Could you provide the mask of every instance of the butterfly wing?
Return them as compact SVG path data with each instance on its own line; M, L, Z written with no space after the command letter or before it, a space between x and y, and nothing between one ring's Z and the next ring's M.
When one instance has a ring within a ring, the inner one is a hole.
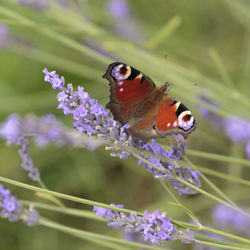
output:
M156 131L159 136L159 137L163 137L167 135L176 134L180 134L184 136L184 138L188 138L187 137L192 131L196 129L196 121L193 116L190 110L183 104L182 103L170 98L166 95L163 99L163 101L159 106L157 110L156 120L155 123L155 127Z
M153 138L157 138L164 137L168 135L177 134L181 134L186 138L196 127L196 122L192 114L185 105L171 98L166 95L164 95L157 104L147 111L144 116L139 119L135 120L131 127L129 129L131 133L138 137L146 142L147 141Z
M108 66L107 70L103 77L109 80L111 88L110 89L110 102L105 107L109 108L114 116L114 119L118 120L122 124L127 123L131 117L135 118L136 110L147 96L155 89L155 85L153 81L148 77L141 72L130 66L124 63L118 62L114 62Z

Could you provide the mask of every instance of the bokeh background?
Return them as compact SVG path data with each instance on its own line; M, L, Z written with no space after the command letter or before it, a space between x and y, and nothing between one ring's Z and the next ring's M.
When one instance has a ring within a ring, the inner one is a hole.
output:
M71 117L66 117L57 107L56 93L44 80L42 69L55 70L69 82L83 86L87 92L101 104L105 105L109 98L109 89L107 81L101 78L110 62L119 60L130 64L151 77L158 86L168 81L173 85L169 93L190 107L198 122L198 128L188 139L188 149L247 159L244 142L234 143L221 126L216 126L214 120L237 115L249 120L250 42L250 8L249 1L218 0L204 1L197 0L183 1L157 0L134 1L118 0L101 1L95 0L87 1L81 0L69 1L1 0L0 5L0 122L4 121L9 114L16 113L22 116L29 114L41 116L50 112L70 128L72 123ZM142 211L146 209L157 209L166 210L172 218L188 221L188 217L181 211L166 204L171 200L158 181L132 158L124 160L111 157L109 152L102 147L93 152L82 149L72 149L50 145L38 148L34 143L30 147L35 166L39 168L44 183L52 190L106 203L124 204L128 208ZM0 249L11 249L105 249L98 246L41 226L29 228L22 223L10 223L6 220L0 219ZM7 147L4 141L0 139L0 175L34 185L20 167L20 161L16 147ZM194 164L241 178L249 179L249 170L239 164L219 161L211 157L202 158L201 154L190 151L188 156ZM67 225L82 229L109 235L122 235L119 231L112 230L103 223L85 219L81 219L41 210L41 214ZM181 196L183 203L199 216L204 224L220 228L211 218L211 212L215 203L201 195ZM206 176L235 201L247 207L249 200L249 184L245 186L210 175ZM7 185L18 198L37 201L44 201L33 193L13 186ZM204 249L198 246L188 246L177 243L171 244L174 249ZM65 202L71 207L90 209L75 203ZM207 112L204 117L204 107ZM213 110L215 115L210 115Z

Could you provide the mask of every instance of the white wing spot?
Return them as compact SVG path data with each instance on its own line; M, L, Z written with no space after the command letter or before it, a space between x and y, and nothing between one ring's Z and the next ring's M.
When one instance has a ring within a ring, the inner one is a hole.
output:
M169 123L168 122L167 127L170 127L171 124Z
M125 82L121 81L118 81L117 85L118 83L118 86L123 86L121 85Z
M176 120L173 124L173 127L177 127L177 122Z
M119 91L121 92L125 89L122 88L121 87Z

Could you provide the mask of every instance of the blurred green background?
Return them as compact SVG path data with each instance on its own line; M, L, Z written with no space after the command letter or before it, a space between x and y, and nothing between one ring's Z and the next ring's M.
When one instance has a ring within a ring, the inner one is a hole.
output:
M12 0L0 1L0 21L8 27L7 37L0 33L0 94L0 123L10 114L17 113L23 116L30 113L40 116L51 112L71 128L72 119L63 115L57 108L56 92L44 83L42 70L46 67L50 70L55 70L69 82L83 86L87 92L101 104L106 105L109 97L109 89L107 81L102 78L108 64L117 60L130 64L151 77L159 85L167 81L173 84L170 94L182 101L192 110L198 122L198 129L188 138L188 148L208 152L245 158L243 147L230 142L222 131L215 130L209 121L200 116L199 107L203 104L197 96L205 91L211 91L211 99L219 103L224 116L238 114L246 118L250 118L248 106L243 106L242 97L249 98L250 64L250 8L249 1L218 0L204 1L197 0L183 1L158 0L108 1L90 0L63 1L49 1L49 5L42 8L31 7ZM32 143L31 152L35 166L39 168L44 183L52 190L106 203L124 204L128 208L142 211L146 209L156 209L167 210L169 215L176 219L188 219L182 211L165 205L170 199L158 181L132 158L125 160L110 157L110 153L102 147L93 152L80 149L59 148L53 145L43 148L38 148ZM0 249L11 249L101 249L105 248L88 243L56 231L39 226L31 229L20 222L13 223L0 219ZM0 175L27 183L33 184L19 166L20 162L16 147L8 147L0 140ZM41 211L41 214L67 225L86 230L120 236L120 232L108 228L104 223ZM181 200L207 224L211 224L210 213L214 203L201 195L181 196ZM242 167L230 169L230 164L190 156L193 163L226 173L232 171L240 177L244 176L249 178L249 174ZM209 176L211 180L233 199L242 200L250 193L248 188ZM30 200L43 201L32 192L23 190L6 184L18 198ZM193 247L174 243L174 249L188 249ZM72 207L90 209L74 203L65 202ZM163 57L168 54L167 62Z

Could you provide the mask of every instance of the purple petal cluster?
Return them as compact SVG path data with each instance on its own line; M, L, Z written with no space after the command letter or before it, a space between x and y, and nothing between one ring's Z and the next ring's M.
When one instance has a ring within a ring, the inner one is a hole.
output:
M1 183L0 186L0 217L3 218L7 218L10 222L14 222L20 220L21 220L29 226L34 226L38 224L39 222L39 215L37 211L32 205L27 209L23 207L21 203L15 196L11 194L10 190L4 188L4 187Z
M171 223L171 218L166 218L166 212L160 213L159 210L156 210L151 214L145 211L143 216L139 216L134 212L129 213L125 213L95 206L93 210L96 212L97 216L100 216L107 220L108 220L108 226L116 228L121 230L127 233L138 233L142 235L145 241L148 241L154 244L159 243L166 241L173 241L178 239L185 243L190 243L194 240L192 232L189 230L185 232L176 229L172 222ZM115 207L123 208L123 205L110 204Z
M221 204L218 204L213 210L212 215L213 221L217 224L221 226L228 227L230 227L240 232L250 236L250 216L248 216L238 212L228 207ZM248 210L249 214L250 215L250 210L249 212ZM243 209L241 210L246 210L244 209Z
M84 88L79 86L75 92L72 84L65 85L63 78L58 76L54 71L50 72L44 69L45 77L45 81L50 83L52 87L60 90L57 96L59 103L58 108L63 110L64 114L71 114L75 121L73 125L79 132L94 135L111 143L112 145L105 148L113 151L112 156L117 156L123 159L128 158L131 154L129 149L134 148L143 149L156 155L165 157L175 161L179 160L186 148L186 142L183 137L177 136L176 138L177 144L170 151L166 151L154 140L146 144L141 140L131 135L128 130L128 125L121 126L118 122L110 118L110 113L94 99L91 98L87 92L84 92ZM147 157L145 159L156 165L160 169L156 169L140 160L137 164L142 164L148 171L152 172L155 178L160 178L163 180L168 180L173 186L179 190L180 194L194 194L196 191L187 187L174 179L176 175L193 184L200 188L199 172L193 171L189 168L185 168L181 166L176 166L170 163L166 160L161 160L155 157ZM123 148L128 148L125 152Z

